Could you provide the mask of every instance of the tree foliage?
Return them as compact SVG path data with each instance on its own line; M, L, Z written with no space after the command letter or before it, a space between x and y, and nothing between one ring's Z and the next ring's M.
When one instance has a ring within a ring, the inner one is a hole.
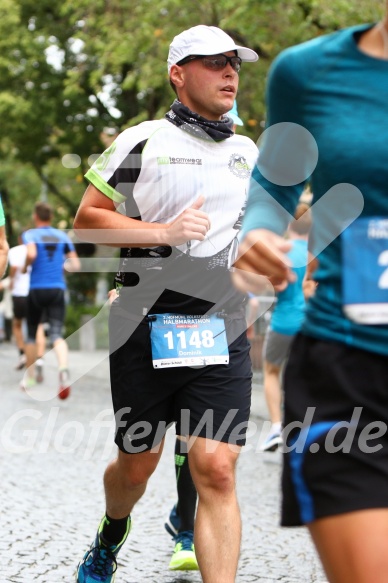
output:
M377 21L382 16L385 0L240 0L239 4L232 0L207 0L189 5L179 0L63 0L59 3L48 0L0 0L0 114L2 122L0 141L0 186L8 216L14 221L28 221L33 203L42 193L42 180L58 212L57 220L70 225L85 186L82 177L92 161L90 157L101 152L110 136L130 125L163 116L174 98L167 79L166 61L169 44L174 36L186 28L198 24L217 25L234 37L237 43L254 48L260 55L260 63L243 65L238 102L240 115L246 122L244 132L254 139L258 138L265 118L264 91L268 68L276 55L286 47L352 24Z

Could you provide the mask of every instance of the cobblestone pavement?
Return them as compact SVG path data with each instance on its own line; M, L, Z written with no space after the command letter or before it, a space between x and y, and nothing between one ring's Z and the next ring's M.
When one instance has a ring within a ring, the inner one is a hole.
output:
M0 529L0 583L69 583L74 581L75 566L93 539L104 508L102 475L108 460L115 455L106 353L100 351L92 353L71 352L71 378L76 379L71 396L66 402L56 399L56 375L52 354L46 357L46 380L43 386L24 394L18 387L21 375L13 369L18 356L14 346L3 343L0 347L1 506L3 510ZM305 529L280 529L278 523L280 453L258 454L256 449L263 437L263 401L260 386L255 382L252 420L257 428L240 457L238 469L238 489L243 521L243 540L237 583L325 583L325 577ZM169 429L161 463L150 481L147 492L135 509L131 534L120 556L116 583L201 583L199 572L170 572L167 567L174 544L163 528L164 520L175 500L175 483L173 461L174 431Z

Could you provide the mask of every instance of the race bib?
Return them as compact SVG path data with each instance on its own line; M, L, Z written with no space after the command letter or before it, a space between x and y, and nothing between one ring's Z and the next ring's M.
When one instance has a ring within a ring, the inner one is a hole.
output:
M215 314L202 316L190 316L166 313L168 314L157 314L149 316L151 337L152 359L154 368L162 369L162 368L206 365L229 364L229 354L224 321Z
M388 219L376 217L366 217L355 220L342 234L342 251L343 265L342 274L343 308L346 315L352 320L361 324L388 324Z

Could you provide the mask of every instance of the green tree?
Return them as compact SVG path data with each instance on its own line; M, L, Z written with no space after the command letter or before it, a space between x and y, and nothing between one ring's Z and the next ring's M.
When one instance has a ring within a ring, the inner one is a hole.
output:
M238 43L253 47L260 55L260 62L243 68L238 99L240 115L247 122L243 131L256 140L261 132L265 116L264 93L268 68L278 53L286 47L351 24L378 20L382 14L385 1L356 0L242 0L238 3L231 0L207 0L189 6L180 0L91 0L63 0L60 4L49 0L0 0L0 114L2 122L0 141L0 189L7 193L6 210L13 220L18 220L28 206L46 189L49 201L57 208L65 209L65 216L57 217L70 225L85 186L82 177L92 161L118 131L144 120L162 117L175 97L168 84L166 64L169 43L173 37L184 29L200 23L219 26L232 35ZM23 185L23 176L34 174L29 184ZM22 176L18 179L13 175L12 169Z

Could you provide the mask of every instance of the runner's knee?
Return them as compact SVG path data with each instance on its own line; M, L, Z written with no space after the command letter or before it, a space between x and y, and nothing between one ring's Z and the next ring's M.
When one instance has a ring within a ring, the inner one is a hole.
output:
M200 460L196 460L193 465L193 476L198 490L209 488L221 492L226 493L234 490L235 478L234 473L235 463L233 457L231 456L208 454L209 455L202 456Z

